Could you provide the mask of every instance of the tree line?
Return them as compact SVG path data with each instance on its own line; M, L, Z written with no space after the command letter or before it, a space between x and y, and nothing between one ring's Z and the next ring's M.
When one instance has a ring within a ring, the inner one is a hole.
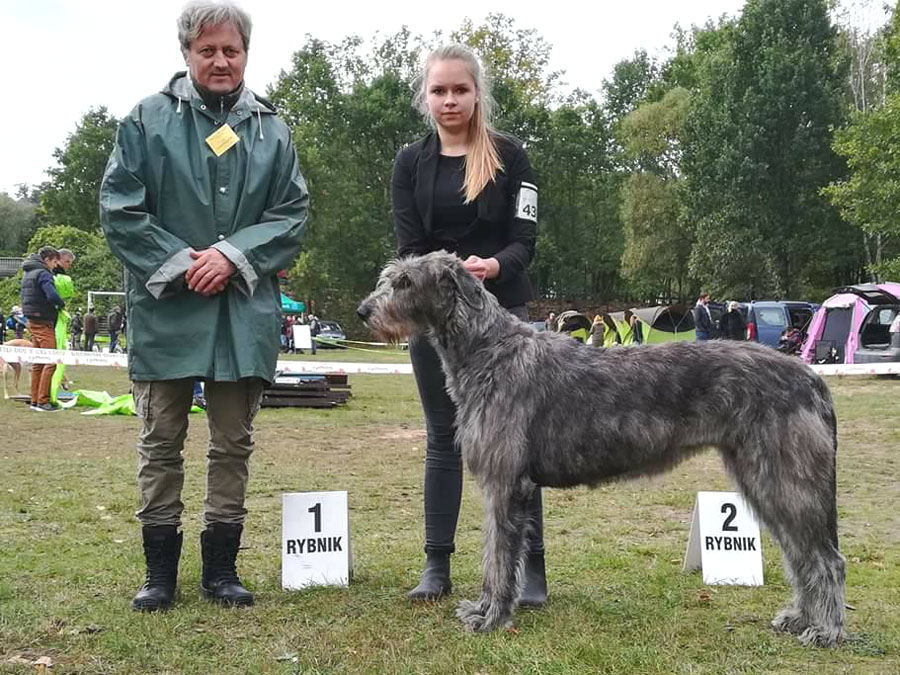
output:
M525 142L540 185L540 230L532 276L539 297L561 306L618 301L640 304L690 302L701 288L724 300L784 297L822 300L837 285L900 277L900 225L892 215L900 201L898 145L900 123L900 17L895 7L881 28L865 28L832 13L830 0L748 0L740 15L674 31L675 44L664 59L640 50L616 65L599 92L565 91L562 73L549 70L551 47L535 29L522 28L503 14L490 14L481 25L467 21L449 35L419 36L406 31L365 41L356 35L332 44L309 36L266 93L293 132L297 153L311 193L310 222L304 250L287 274L288 292L311 303L317 314L339 319L353 330L353 310L395 250L390 201L391 166L397 150L427 130L411 101L421 61L432 46L448 40L467 44L479 54L491 76L497 112L495 125ZM100 106L86 114L56 156L47 184L0 197L0 218L9 223L0 236L1 254L21 254L41 238L85 254L77 273L95 283L121 285L121 270L105 249L98 224L96 195L118 122ZM0 283L0 304L9 305L14 280Z

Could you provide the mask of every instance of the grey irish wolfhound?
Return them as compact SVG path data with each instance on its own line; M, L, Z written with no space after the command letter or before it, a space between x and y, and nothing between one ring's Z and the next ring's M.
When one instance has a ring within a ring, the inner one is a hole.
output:
M439 351L451 397L458 409L456 439L484 495L486 515L482 594L477 601L462 601L456 614L470 630L486 631L510 625L518 596L527 522L526 505L537 486L566 487L661 473L709 446L716 448L747 501L783 549L786 571L794 589L792 603L774 618L773 628L795 634L805 644L834 646L844 638L844 560L838 549L836 495L836 418L826 384L803 363L761 345L731 342L675 343L598 350L584 347L566 335L536 331L504 310L453 254L440 252L390 262L382 272L377 286L357 310L374 332L391 341L410 335L427 335Z

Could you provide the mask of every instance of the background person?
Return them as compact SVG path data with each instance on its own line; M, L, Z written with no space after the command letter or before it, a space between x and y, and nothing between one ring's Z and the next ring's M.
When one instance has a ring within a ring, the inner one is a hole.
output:
M64 273L67 274L69 270L74 263L76 258L75 254L70 250L66 248L60 248L58 251L58 258L57 263L53 271L56 274Z
M548 331L555 331L557 327L556 326L556 314L552 311L548 313L548 314L544 322L545 330Z
M738 303L735 301L730 301L727 306L727 309L721 320L723 338L731 340L742 340L746 339L746 324L740 312Z
M24 338L24 331L27 326L27 322L22 309L20 306L13 306L11 313L11 317L13 320L15 338L20 340Z
M54 327L56 344L59 349L66 349L68 340L71 317L66 309L59 309ZM70 276L63 271L56 271L54 275L54 285L59 295L64 302L69 302L74 295L75 288ZM57 405L59 389L64 385L66 365L61 363L56 366L51 379L50 398L52 404ZM56 269L61 270L65 269L59 264Z
M632 314L629 319L629 323L632 331L633 341L634 344L643 344L643 333L640 319L634 314Z
M245 500L253 442L252 423L258 411L265 382L273 381L279 349L280 304L277 271L289 267L299 251L307 216L308 193L298 167L289 129L265 100L255 95L243 82L251 31L250 16L231 2L198 1L187 4L177 22L179 42L190 73L177 72L161 92L142 100L121 123L100 190L101 224L111 249L127 268L129 373L140 422L138 479L142 505L139 511L147 570L145 582L131 603L136 610L149 611L167 608L174 599L181 540L183 451L195 379L204 379L209 435L204 527L200 537L203 569L200 589L205 598L227 605L252 605L254 598L237 576L236 561L246 515Z
M93 306L89 306L87 312L84 317L83 328L84 326L84 351L93 352L95 336L98 330L98 320L96 314L95 316Z
M33 347L44 349L56 349L55 328L59 311L66 305L57 291L51 271L57 264L58 252L54 247L44 246L36 253L27 257L23 264L24 275L21 284L21 295L22 311L26 317ZM59 410L51 401L50 393L52 376L56 368L54 363L44 364L34 363L32 367L31 394L31 409L40 412L49 412Z
M595 347L604 347L606 328L606 326L601 315L595 315L590 330L590 336L592 337L591 344Z
M77 350L82 350L82 342L81 338L84 330L84 320L80 309L75 312L71 322L71 336L72 349Z
M464 265L514 315L527 321L525 304L532 296L526 269L533 257L537 230L537 182L520 141L497 132L490 127L491 100L481 66L472 52L463 46L445 46L431 53L427 58L417 98L420 110L437 130L400 150L395 160L392 181L393 214L399 255L415 255L445 249L464 258ZM426 565L420 582L407 596L413 599L434 599L451 592L450 568L462 490L462 461L454 440L455 408L445 389L445 377L435 350L426 339L411 340L410 354L426 419L427 437L424 492ZM529 540L521 604L536 606L546 602L541 495L537 489L528 510L536 528Z
M109 333L110 339L109 353L114 353L118 345L118 338L123 326L123 314L120 306L116 305L107 317L107 328Z
M693 316L695 327L695 335L697 341L705 341L713 338L714 326L709 308L708 309L709 293L702 292L699 296L693 311Z
M309 325L311 341L311 352L314 356L317 352L317 342L316 337L321 332L321 328L319 320L314 314L309 314Z

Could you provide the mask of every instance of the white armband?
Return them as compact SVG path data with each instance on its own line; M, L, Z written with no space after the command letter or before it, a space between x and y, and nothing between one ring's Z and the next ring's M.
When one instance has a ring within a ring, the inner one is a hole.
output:
M516 199L515 217L521 219L537 223L538 201L538 191L537 186L526 182L522 182L519 189Z

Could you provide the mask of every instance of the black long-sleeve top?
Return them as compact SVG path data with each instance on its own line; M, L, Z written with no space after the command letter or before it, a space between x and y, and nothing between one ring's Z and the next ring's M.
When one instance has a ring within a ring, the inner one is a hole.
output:
M505 308L522 305L532 298L532 289L526 271L534 255L537 232L537 191L536 180L525 150L517 139L498 133L495 138L502 165L493 182L488 183L474 202L474 219L469 221L465 214L472 211L453 205L453 214L435 212L446 202L446 185L454 166L452 161L441 162L439 136L435 133L430 133L421 139L401 149L395 160L392 181L392 201L398 256L418 255L442 249L455 253L464 259L470 255L497 259L500 264L499 277L485 281L485 286ZM441 175L442 198L435 200L435 194L439 171ZM459 194L459 205L463 204L463 195Z

